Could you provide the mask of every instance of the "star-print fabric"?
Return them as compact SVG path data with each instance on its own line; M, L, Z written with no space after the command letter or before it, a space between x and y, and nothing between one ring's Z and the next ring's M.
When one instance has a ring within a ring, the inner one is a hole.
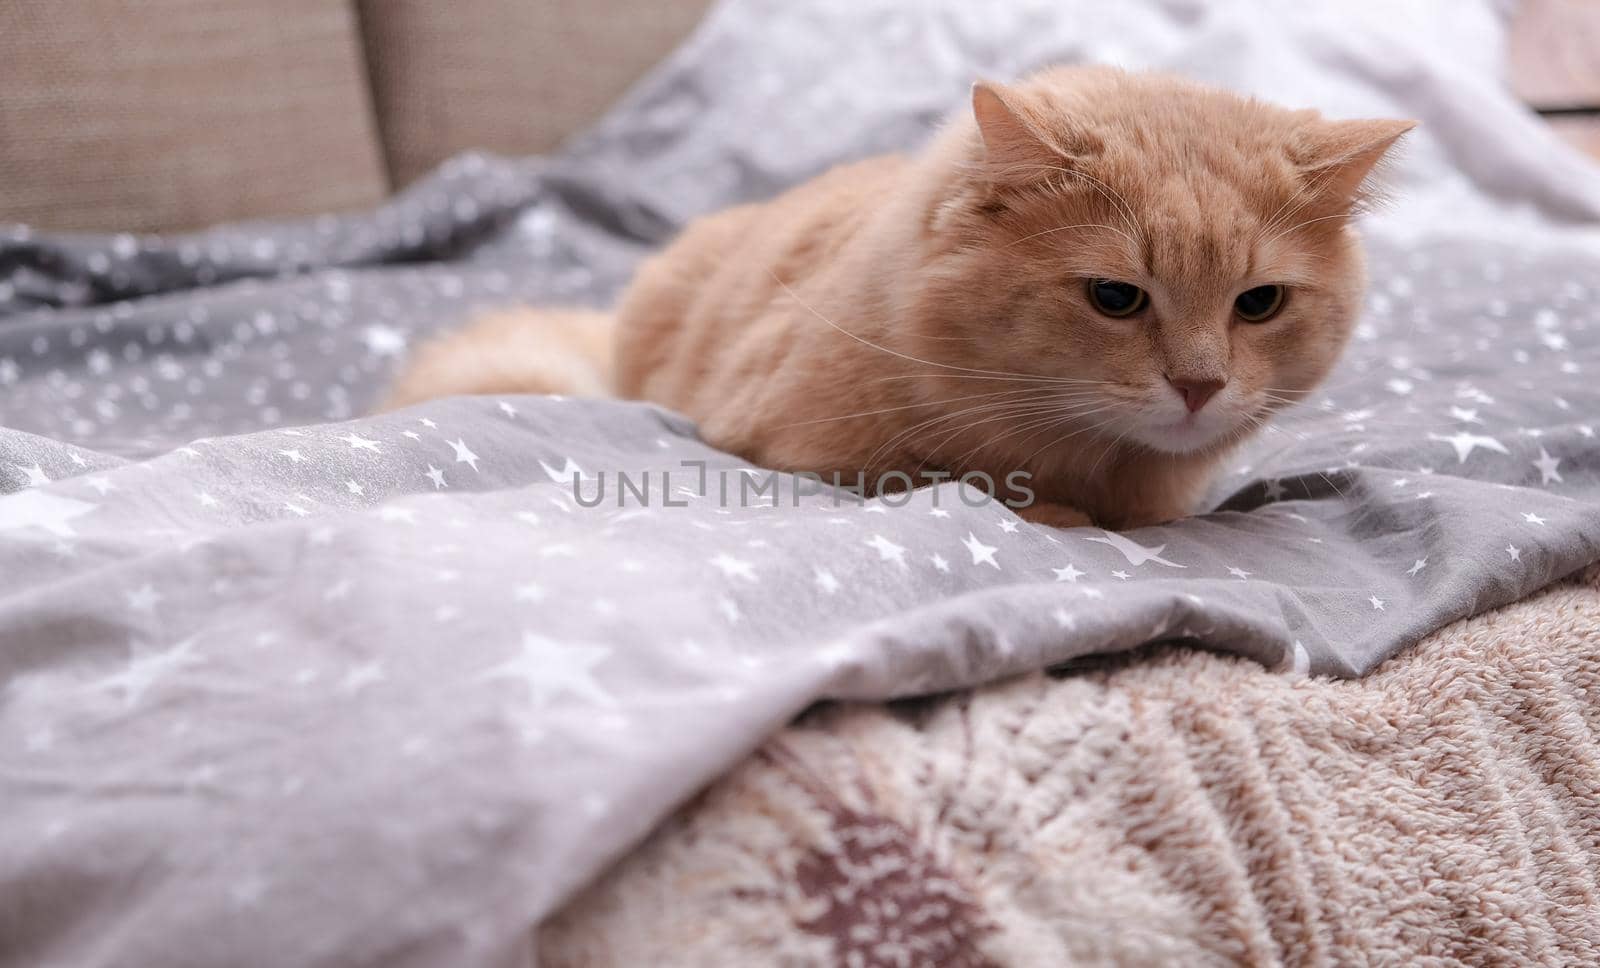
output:
M827 698L881 699L965 686L1095 653L1180 637L1297 673L1356 676L1434 627L1516 599L1600 557L1600 175L1527 116L1493 79L1501 28L1493 3L1311 4L1268 24L1251 4L1059 2L797 4L757 0L720 5L696 35L594 130L553 159L462 158L376 212L178 235L65 237L5 229L0 245L0 964L525 965L531 928L682 801L806 705ZM1091 60L1165 68L1338 115L1422 119L1391 179L1397 202L1367 222L1372 288L1348 355L1325 389L1262 436L1219 478L1209 514L1133 533L1037 528L953 483L865 504L766 474L701 443L687 419L643 404L518 396L460 399L364 417L393 371L425 336L505 303L605 304L641 258L691 216L775 191L845 158L916 146L977 76L1008 78L1044 62Z

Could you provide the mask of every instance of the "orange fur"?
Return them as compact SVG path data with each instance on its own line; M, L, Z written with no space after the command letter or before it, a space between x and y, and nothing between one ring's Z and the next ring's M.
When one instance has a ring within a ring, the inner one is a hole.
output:
M413 355L382 408L393 409L447 395L536 393L602 396L608 395L614 320L607 314L574 310L535 310L524 308L504 310L480 316L467 328L425 344Z
M983 471L997 481L1024 470L1041 504L1023 512L1039 521L1127 527L1188 514L1219 460L1278 408L1309 393L1333 365L1355 322L1365 278L1358 242L1348 223L1369 172L1410 122L1325 120L1167 77L1091 67L1044 71L1010 87L977 85L971 114L957 117L919 158L884 157L835 169L764 204L739 207L699 220L639 271L617 309L614 390L623 397L652 400L696 418L707 441L766 466L828 475ZM1127 319L1103 316L1087 300L1089 279L1132 283L1148 292L1148 307ZM1268 323L1245 323L1232 309L1239 292L1270 283L1288 287L1286 308ZM1171 382L1224 384L1195 415ZM407 397L427 395L428 379L411 375ZM519 351L506 341L475 354L505 356ZM515 339L492 330L462 340Z

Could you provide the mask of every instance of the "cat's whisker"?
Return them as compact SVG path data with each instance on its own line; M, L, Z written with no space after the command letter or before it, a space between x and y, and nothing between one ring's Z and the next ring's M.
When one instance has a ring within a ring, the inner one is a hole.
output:
M1356 502L1325 471L1319 470L1297 472L1294 476L1313 475L1321 480L1337 497L1341 505L1354 511L1354 516L1350 521L1347 527L1356 528L1370 516L1376 513L1376 508L1368 506L1365 502ZM1276 427L1267 422L1269 418L1264 415L1250 414L1246 416L1247 425L1234 433L1241 437L1263 427L1268 431L1284 432L1282 428Z
M967 414L992 412L1001 414L1012 411L1020 407L1036 405L1031 401L1016 401L992 402L936 415L905 428L895 434L874 449L863 463L863 470L872 471L880 454L892 451L894 447L904 440L909 440L917 431L945 420L954 419Z
M1091 415L1048 414L1017 427L1000 439L1005 439L1019 433L1027 433L1018 444L1018 449L1041 433L1047 433L1065 424L1070 424ZM1045 448L1040 448L1023 460L1016 462L1015 470L1027 470L1031 465L1032 458ZM1106 421L1101 421L1067 435L1069 438L1105 425ZM971 456L969 452L963 459Z
M1044 415L1054 418L1058 416L1070 419L1096 413L1100 408L1085 411L1080 408L1061 406L1059 402L1050 401L1004 412L989 414L952 430L926 450L929 455L939 453L950 440L962 433L969 432L995 420L1024 421ZM1015 430L1015 426L999 437L983 441L952 463L957 467L965 466L968 459L979 450L997 443ZM926 464L926 457L920 467Z
M1311 224L1334 219L1352 219L1358 214L1354 212L1344 212L1312 218L1302 221L1279 231L1262 243L1263 246L1268 245L1285 235Z
M1071 225L1060 226L1030 234L1006 244L1005 248L1010 248L1036 238L1057 233L1079 229L1093 228L1116 232L1135 244L1138 244L1124 232L1111 226L1095 223L1083 223Z
M1258 429L1266 433L1275 433L1296 443L1304 442L1309 439L1307 434L1287 428L1269 422L1261 425Z
M1114 386L1110 381L1087 380L1068 378L1047 377L1018 374L1002 376L990 376L953 374L939 374L937 378L941 380L967 379L973 380L1010 381L1069 386ZM875 378L875 382L912 379L926 380L931 378L926 374L897 374Z
M1017 422L1040 416L1061 414L1071 417L1094 412L1100 408L1085 410L1080 407L1062 406L1061 402L1052 400L985 414L951 431L931 449L938 450L951 438L959 434L973 430L998 420L1012 421L1012 425L999 437L986 439L974 450L995 444L1014 429ZM971 456L970 452L962 457L963 462Z
M1111 452L1115 450L1127 436L1131 429L1130 427L1115 437L1110 444L1102 450L1100 454L1090 468L1087 477L1092 479L1099 466Z
M951 365L923 359L905 354L882 346L844 329L812 307L803 299L769 267L767 273L779 287L809 313L836 331L868 347L903 360L937 368L984 375L1013 376L1003 371L997 371Z
M784 429L799 426L845 420L906 410L938 406L963 401L1026 394L1035 394L1042 392L1034 388L1024 388L981 394L975 394L937 400L925 401L903 405L799 421L779 425L774 429Z
M1136 212L1121 194L1105 182L1087 173L1057 165L1018 164L1005 167L1004 173L1011 174L1021 171L1040 170L1054 172L1089 183L1100 195L1113 205L1117 215L1123 220L1126 230L1104 225L1098 226L1118 233L1138 249L1140 245L1137 235L1140 231Z
M1019 464L1024 469L1030 466L1035 458L1048 449L1082 434L1097 431L1113 424L1115 418L1109 418L1098 422L1088 427L1084 427L1063 436L1053 438L1031 453ZM1068 416L1060 419L1023 439L1018 446L1025 446L1027 442L1042 432L1049 432L1062 424L1074 419L1081 419L1081 417ZM1104 408L1080 416L1086 417L1112 408Z
M1098 422L1089 428L1083 428L1065 436L1052 438L1031 453L1021 461L1019 466L1024 469L1030 467L1035 459L1047 450L1064 442L1086 431L1092 432L1110 424L1110 419ZM1045 432L1051 431L1067 421L1063 419L1044 428ZM1024 446L1037 433L1022 441Z
M1102 180L1083 171L1059 166L1051 166L1057 171L1090 183L1102 196L1120 208L1120 213L1132 235L1125 235L1131 243L1138 247L1139 243L1135 237L1139 231L1137 213L1122 194Z
M1346 418L1348 422L1371 428L1372 427L1410 431L1414 433L1423 429L1418 420L1407 420L1374 413L1370 415L1363 415L1359 420L1351 421ZM1289 409L1299 404L1303 407L1298 413L1302 418L1314 415L1326 417L1335 417L1338 411L1332 411L1304 408L1303 401L1294 401L1263 394L1263 397L1271 402L1284 405L1283 409L1274 413L1285 413L1292 420L1297 417L1297 413Z
M1329 168L1309 182L1301 182L1289 197L1258 230L1252 242L1253 246L1261 244L1261 238L1266 232L1275 230L1280 223L1278 218L1282 215L1282 222L1286 222L1300 212L1316 198L1316 193L1337 173L1338 169ZM1304 197L1300 204L1285 212L1293 202Z
M995 438L984 441L961 456L956 463L964 466L968 460L980 450L993 447L1017 434L1049 426L1057 422L1081 420L1113 408L1108 405L1085 411L1050 410L1034 414L1032 419L1022 421L1019 425L1013 426ZM1032 438L1031 436L1024 439L1023 443Z

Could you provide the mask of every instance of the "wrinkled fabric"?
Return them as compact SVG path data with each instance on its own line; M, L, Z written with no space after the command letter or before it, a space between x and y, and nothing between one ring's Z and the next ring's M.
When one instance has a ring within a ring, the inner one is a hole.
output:
M721 5L687 45L561 156L519 161L466 156L378 211L172 237L56 237L6 229L0 247L0 772L0 963L187 965L510 964L530 960L529 930L691 794L806 705L828 697L885 698L965 686L1095 653L1179 637L1297 671L1353 676L1448 621L1517 599L1600 557L1600 315L1600 175L1517 106L1493 79L1500 22L1488 4L1323 5L1267 23L1253 4L1139 3L804 4L752 0ZM1034 527L955 482L865 504L762 471L703 445L686 419L644 404L516 396L445 400L378 417L361 417L418 341L494 305L607 303L638 260L694 215L775 191L839 161L920 143L976 76L1005 77L1060 59L1167 68L1337 115L1408 115L1424 122L1391 176L1397 202L1366 222L1373 284L1351 350L1324 390L1257 440L1220 477L1203 516L1125 534Z

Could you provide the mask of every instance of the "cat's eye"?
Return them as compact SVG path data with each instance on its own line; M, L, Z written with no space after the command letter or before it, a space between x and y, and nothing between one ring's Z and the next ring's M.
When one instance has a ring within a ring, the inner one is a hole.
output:
M1104 279L1089 280L1088 289L1088 298L1096 310L1108 316L1118 318L1129 316L1143 309L1147 302L1147 295L1144 290L1128 283Z
M1286 294L1285 288L1281 285L1273 284L1255 287L1240 294L1235 301L1235 311L1243 321L1255 323L1264 322L1277 315L1284 305Z

